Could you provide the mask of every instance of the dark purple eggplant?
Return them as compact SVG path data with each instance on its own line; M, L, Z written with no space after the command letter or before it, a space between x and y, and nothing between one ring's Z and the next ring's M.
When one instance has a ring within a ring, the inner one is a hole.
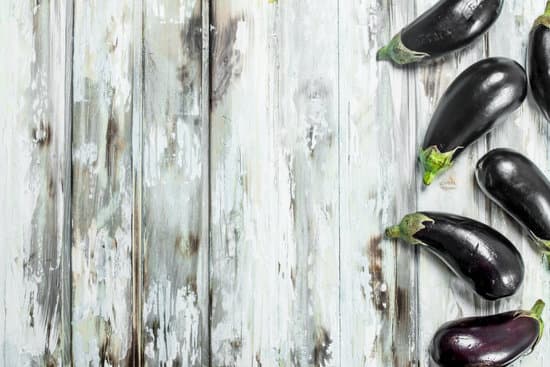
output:
M548 121L550 118L550 0L546 7L545 13L541 16L537 18L530 33L529 41L527 66L530 86L534 100Z
M491 151L478 161L475 174L477 182L482 191L493 201L530 232L530 235L546 254L550 254L550 182L536 165L523 155L512 150L500 148Z
M503 0L441 0L393 37L389 44L379 50L377 54L377 60L390 60L401 65L438 57L464 48L486 32L499 16L502 10Z
M545 305L543 301L538 300L531 311L513 311L490 316L465 318L447 323L440 327L433 338L430 348L430 354L434 362L443 367L465 367L469 366L498 367L506 367L523 356L531 353L540 340L543 334L544 325L541 315Z
M452 270L480 295L486 299L494 300L513 295L522 283L524 276L524 265L521 255L512 243L504 236L492 228L484 224L468 218L450 214L427 212L417 212L404 217L400 224L390 227L386 231L386 236L390 238L399 238L409 243L422 245L435 254Z
M492 129L508 115L519 107L525 99L527 94L527 77L523 67L514 61L506 58L488 58L471 66L458 76L442 96L434 113L427 131L419 157L424 169L423 181L427 186L440 174L451 166L464 149Z

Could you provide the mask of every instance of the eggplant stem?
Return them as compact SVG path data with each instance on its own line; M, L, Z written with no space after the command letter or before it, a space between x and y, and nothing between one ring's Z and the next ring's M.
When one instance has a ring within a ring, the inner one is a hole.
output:
M401 237L401 230L399 225L396 225L389 227L385 230L385 234L387 238L393 239L397 239Z
M546 5L545 12L535 20L533 28L539 25L542 25L548 28L550 28L550 1L547 1Z
M389 227L385 230L385 234L387 238L394 239L401 239L410 244L416 245L418 244L425 245L423 242L415 238L416 233L425 228L424 223L432 223L435 221L422 213L413 213L405 216L399 224Z
M540 319L543 311L545 307L545 303L543 300L539 299L540 300L537 300L535 304L532 308L531 311L531 315L536 318L539 319Z
M422 52L415 51L411 50L404 45L401 38L401 33L395 35L387 45L379 49L377 53L377 61L392 61L399 65L402 65L417 62L429 56L429 54Z
M541 249L546 267L550 270L550 240L545 240L536 236L535 234L531 232L530 235L531 237L534 241L537 246Z
M422 150L419 154L419 158L422 164L424 170L423 181L425 185L430 185L434 180L438 176L452 166L454 156L458 149L463 147L458 147L451 151L447 152L441 152L438 147L434 145Z
M379 49L376 56L376 60L379 61L389 61L393 58L391 58L391 53L389 49L390 45L388 45Z
M533 350L538 343L541 339L543 335L544 329L544 322L541 316L543 311L545 307L545 304L543 300L539 299L532 308L530 314L530 316L537 320L539 323L540 328L539 331L539 335L537 340L533 346Z
M438 173L437 172L425 171L423 175L423 183L428 186L429 184L430 186L438 175Z

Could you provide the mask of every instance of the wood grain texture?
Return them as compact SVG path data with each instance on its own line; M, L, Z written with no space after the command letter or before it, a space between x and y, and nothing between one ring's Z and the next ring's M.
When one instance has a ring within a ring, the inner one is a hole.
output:
M292 309L286 318L289 322L295 364L303 366L337 366L341 364L340 340L340 240L339 135L340 131L339 116L338 0L305 0L301 1L281 1L278 6L280 35L278 39L278 105L277 118L264 125L272 124L281 129L281 134L275 142L280 148L277 160L288 168L288 175L284 174L281 178L290 178L285 189L290 191L290 201L279 201L278 216L289 215L293 229L289 233L290 272L294 274ZM271 246L277 246L277 242L273 242Z
M202 69L203 32L203 8L200 0L164 0L145 2L143 24L144 79L143 100L143 190L142 197L144 264L143 325L145 364L149 366L207 366L209 361L208 326L208 262L200 260L208 256L208 125L203 117L203 78L208 76Z
M338 226L338 122L337 1L266 2L244 1L213 1L213 31L211 40L212 100L211 124L212 232L211 275L212 303L212 364L218 366L304 365L327 366L339 365L339 255Z
M133 364L132 333L132 223L133 201L132 155L132 111L133 51L133 1L99 2L75 1L74 16L73 130L72 261L72 330L73 336L72 345L74 364L78 366L89 365L96 366L111 365L124 366Z
M3 50L0 72L0 99L2 103L0 122L1 159L0 200L0 241L2 245L2 261L0 268L0 364L7 366L33 366L38 365L57 366L70 359L65 336L70 335L68 312L71 305L63 300L68 299L67 288L62 286L67 278L68 262L64 248L69 243L65 233L68 217L67 209L70 198L70 178L66 174L70 162L67 149L69 142L66 133L68 126L66 106L67 91L66 84L71 72L66 67L65 60L70 57L67 26L72 16L64 2L52 0L39 2L29 1L3 1L0 5L0 40Z
M414 96L414 86L409 86L410 73L409 69L398 69L389 64L376 62L376 51L412 17L414 3L358 0L340 3L340 166L341 216L340 228L341 238L341 324L342 366L416 366L415 331L416 313L415 256L414 247L382 239L384 227L399 222L403 215L415 209L416 175L416 124L409 114L410 96Z
M498 21L488 34L464 51L428 64L400 68L375 61L375 51L406 24L434 4L434 0L395 1L389 0L126 0L116 1L6 0L0 3L0 38L6 53L0 60L1 139L0 236L5 253L0 268L0 364L7 366L339 366L394 367L431 366L427 348L435 330L448 319L530 307L537 298L550 299L550 273L524 232L478 190L473 177L475 163L489 148L511 147L529 156L550 176L549 126L530 100L494 132L462 153L455 166L428 188L422 188L416 157L439 97L461 71L485 56L507 56L524 63L528 31L545 3L508 0ZM406 244L382 239L383 229L414 210L437 210L469 216L496 227L521 249L526 265L526 282L516 297L493 303L481 300L433 256ZM542 367L550 362L550 330L534 353L513 366Z

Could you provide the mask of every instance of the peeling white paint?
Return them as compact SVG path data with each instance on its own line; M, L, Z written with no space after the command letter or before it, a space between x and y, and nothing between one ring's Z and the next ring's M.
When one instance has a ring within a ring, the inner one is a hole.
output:
M77 148L73 153L73 159L81 163L82 165L91 167L97 162L98 158L98 149L96 143L87 143Z
M158 318L157 330L147 327L144 331L146 335L145 352L150 361L156 360L159 364L170 364L177 359L185 358L191 366L200 362L200 335L197 326L200 322L201 311L197 305L197 297L193 290L185 287L177 290L176 295L172 293L173 286L168 279L161 282L154 282L147 291L149 296L144 305L144 321L153 318ZM153 336L157 332L157 339ZM187 336L182 339L182 335Z
M234 49L244 54L245 54L248 48L249 36L249 28L245 20L240 20L237 24L237 28L235 36L236 40L235 39Z
M212 131L212 284L212 344L214 365L308 365L324 363L328 366L337 365L340 356L338 315L339 311L338 288L337 190L331 185L325 185L327 177L337 177L337 86L334 79L325 79L337 70L336 54L328 52L315 60L306 40L312 40L311 49L327 50L337 46L336 2L320 4L307 2L280 4L276 8L266 3L252 6L245 1L215 4L214 21L217 52L223 55L240 55L229 59L230 65L214 65L213 73L220 79L230 78L229 87L213 107L211 124L217 128ZM321 37L313 31L322 27L333 31L329 37ZM316 337L324 329L329 335L330 342ZM219 45L234 38L235 42Z
M145 364L149 366L167 365L198 366L208 365L208 313L207 309L208 279L207 269L201 267L202 256L207 253L207 239L203 227L206 222L205 199L203 195L206 177L204 171L206 162L204 146L208 132L203 120L201 87L205 71L202 67L201 21L201 2L197 0L165 0L144 2L144 51L147 56L144 67L144 92L143 191L142 195L144 260L143 321Z
M132 228L131 223L133 202L130 159L131 149L130 131L132 124L130 111L133 50L133 15L132 2L127 1L115 2L99 7L93 2L75 1L74 53L73 158L73 209L73 219L72 276L73 302L72 315L74 360L76 365L120 364L128 360L132 341Z
M66 21L65 8L55 1L46 1L39 7L30 3L9 0L3 3L0 15L0 41L4 50L0 65L0 98L2 102L2 113L0 117L0 168L2 175L0 182L0 239L3 254L0 269L0 364L8 366L27 366L36 365L45 361L60 363L62 351L57 342L61 332L61 293L59 288L51 285L58 279L61 260L62 226L64 215L63 208L64 196L58 190L65 164L63 135L65 112L64 108L65 84L64 63L57 68L56 60L66 58L64 26ZM54 190L57 197L49 197ZM41 33L36 33L33 29L40 29Z
M544 9L537 2L505 1L503 15L484 40L444 62L406 70L375 62L376 48L431 4L430 0L385 3L368 0L287 2L252 4L244 0L213 3L211 34L221 49L216 78L229 81L211 110L211 259L212 315L207 314L208 278L205 256L205 155L201 84L203 79L200 12L199 0L156 0L144 2L144 69L135 64L135 1L100 2L75 0L73 153L72 346L75 365L116 365L128 361L132 336L132 221L134 201L140 199L145 274L142 315L146 365L208 365L208 316L212 316L212 365L290 366L299 365L385 366L412 363L418 347L421 365L428 365L427 347L437 326L451 318L529 307L537 297L549 298L550 277L527 239L505 215L493 207L488 213L485 197L475 188L471 173L476 160L490 147L510 146L523 151L548 172L547 122L527 103L503 127L465 153L446 176L427 190L420 189L414 172L418 147L439 97L458 72L488 53L524 60L527 35L533 19ZM31 366L43 363L46 345L53 358L61 366L59 300L51 300L52 316L49 320L39 294L61 263L64 191L63 168L65 22L67 18L60 0L8 1L0 16L0 40L6 52L0 63L0 97L5 107L0 118L0 171L0 242L4 244L0 280L0 365ZM527 270L525 285L518 295L495 305L478 299L433 256L420 252L418 284L414 284L414 255L411 249L379 238L383 228L415 209L450 211L488 221L522 248ZM143 152L131 145L133 81L143 79ZM143 192L133 194L132 169L131 151L143 153ZM549 328L540 346L521 363L534 367L548 365ZM439 293L442 302L424 302ZM48 245L55 256L38 251ZM419 312L413 307L418 286ZM413 340L416 321L420 340ZM107 148L108 132L113 140Z

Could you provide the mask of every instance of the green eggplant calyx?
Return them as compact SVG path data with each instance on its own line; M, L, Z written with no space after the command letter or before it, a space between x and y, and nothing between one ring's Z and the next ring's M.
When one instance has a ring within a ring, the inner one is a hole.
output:
M377 53L377 61L387 61L391 60L397 64L401 65L418 62L423 59L430 56L429 54L423 52L419 52L408 49L403 43L401 37L400 33L395 36L392 39L387 45L379 49Z
M421 213L413 213L405 216L399 224L387 228L385 232L386 237L393 239L401 239L411 244L416 245L416 244L425 245L423 242L415 238L414 235L426 227L425 227L424 223L432 223L436 221Z
M550 28L550 1L548 1L546 5L545 11L543 15L540 16L535 20L533 28L539 25L542 25L548 28Z
M544 324L543 320L541 316L543 311L545 307L545 302L540 299L538 299L532 308L530 312L529 316L537 320L539 323L540 328L539 329L539 336L533 347L536 346L541 339L543 335L544 328Z
M451 151L442 153L437 146L431 146L421 151L419 155L419 158L422 164L424 171L423 177L423 181L425 185L430 185L434 180L438 176L453 165L453 158L456 152L460 147L456 148Z
M546 267L550 270L550 240L546 240L538 237L533 232L529 232L530 236L535 243L536 245L541 251L542 252Z
M550 252L544 252L543 254L543 258L544 258L547 270L550 270Z
M539 25L546 26L544 27L550 28L550 14L548 15L544 14L546 15L539 16L535 21L533 27L537 27Z
M531 236L537 245L541 250L543 253L547 255L550 254L550 240L547 240L540 238L533 233L531 233Z

